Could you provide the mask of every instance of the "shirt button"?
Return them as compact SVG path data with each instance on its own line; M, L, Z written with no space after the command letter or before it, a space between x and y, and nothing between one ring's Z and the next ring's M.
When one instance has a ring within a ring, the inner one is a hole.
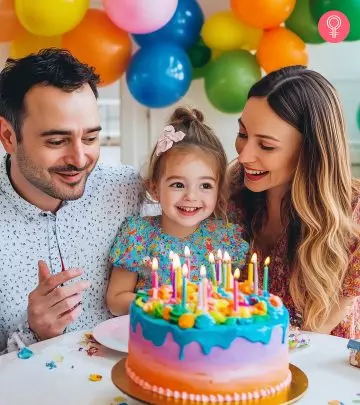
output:
M46 217L47 217L47 213L41 213L41 216Z

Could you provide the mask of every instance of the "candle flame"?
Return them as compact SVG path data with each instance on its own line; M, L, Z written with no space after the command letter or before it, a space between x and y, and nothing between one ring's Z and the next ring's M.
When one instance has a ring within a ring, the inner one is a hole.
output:
M169 254L169 258L171 262L174 258L174 254L175 255L173 251L170 251Z
M240 277L240 272L239 268L236 268L234 272L233 276L235 279L239 279Z
M152 261L152 269L153 271L157 271L159 266L158 260L155 256Z
M224 262L228 263L231 262L231 259L227 251L225 251L223 257Z
M222 260L222 251L219 249L218 248L217 255L217 259Z
M185 263L182 267L182 273L183 277L186 277L188 273L188 267Z
M211 264L215 263L215 260L214 255L211 251L210 253L209 256L209 261Z
M258 254L254 253L251 258L251 262L253 263L257 263L257 255Z
M269 266L270 262L270 257L267 257L265 260L264 264L265 266Z
M174 254L173 261L173 267L175 270L179 268L181 268L181 264L179 256L176 254Z
M203 265L201 265L200 268L200 275L201 277L205 277L207 272L206 271L206 267Z
M185 257L189 257L190 255L190 250L188 246L185 246L184 251L184 253Z

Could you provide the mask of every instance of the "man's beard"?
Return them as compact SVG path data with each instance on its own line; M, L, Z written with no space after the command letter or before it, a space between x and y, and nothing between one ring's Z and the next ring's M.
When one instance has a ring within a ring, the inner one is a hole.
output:
M78 168L72 165L68 165L46 168L48 169L40 169L26 154L23 147L19 147L17 153L16 159L18 167L25 179L35 187L45 194L46 194L55 199L63 201L68 200L75 200L81 198L84 193L87 179L95 165L91 168L90 164L85 165L83 168ZM81 172L85 174L83 176L78 182L61 186L56 185L52 179L51 174L56 172L60 173L73 172Z

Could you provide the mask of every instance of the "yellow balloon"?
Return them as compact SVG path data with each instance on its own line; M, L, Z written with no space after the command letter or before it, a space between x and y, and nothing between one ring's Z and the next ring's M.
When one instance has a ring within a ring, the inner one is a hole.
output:
M256 49L262 36L263 30L245 25L236 18L231 11L225 11L216 13L209 17L205 22L202 29L201 35L205 43L209 48L221 51L227 51L243 49L249 50Z
M16 13L21 24L32 34L40 36L55 36L60 35L71 30L77 26L84 16L89 6L89 0L15 0L15 7Z
M24 57L32 53L35 53L44 48L49 48L53 47L60 48L61 46L61 36L48 37L32 35L31 33L28 33L18 39L14 40L11 44L10 51L10 57L15 59Z

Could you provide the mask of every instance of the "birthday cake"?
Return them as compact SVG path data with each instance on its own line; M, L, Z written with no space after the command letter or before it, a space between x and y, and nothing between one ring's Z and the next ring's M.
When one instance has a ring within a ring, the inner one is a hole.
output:
M130 310L130 328L129 349L126 365L126 372L133 381L144 389L170 398L188 401L204 402L243 401L254 400L269 396L284 395L291 380L288 356L288 337L289 315L280 298L257 288L255 293L253 284L246 280L239 283L236 269L232 282L232 288L207 279L203 277L197 285L184 277L178 281L175 293L174 286L164 285L145 291L138 291Z

